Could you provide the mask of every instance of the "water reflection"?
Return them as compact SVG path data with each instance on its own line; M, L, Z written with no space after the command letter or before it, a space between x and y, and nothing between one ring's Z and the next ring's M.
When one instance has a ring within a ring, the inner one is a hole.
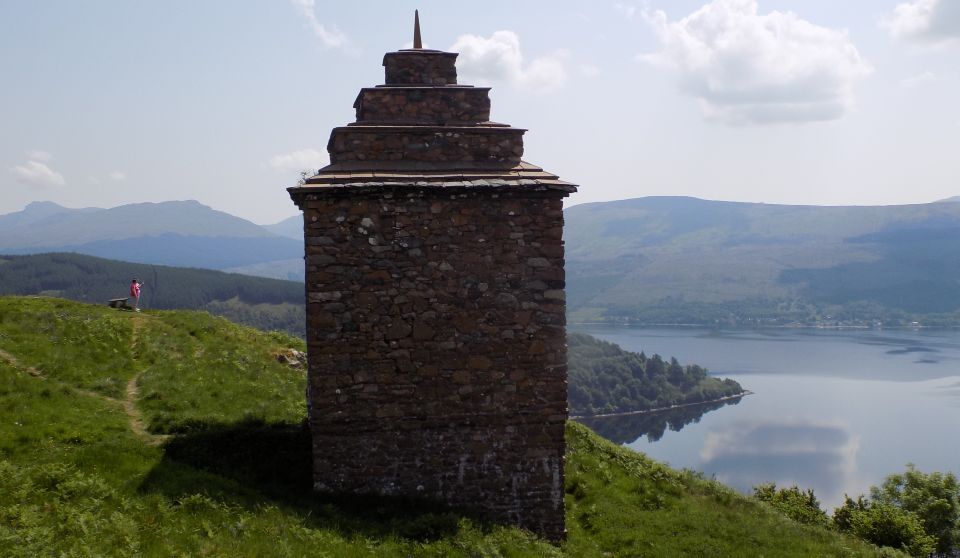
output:
M692 423L698 423L704 414L728 405L737 405L742 398L735 398L727 400L694 405L650 413L576 419L607 439L620 444L631 443L646 435L648 442L656 442L662 438L668 427L671 431L678 432L684 427Z
M957 445L948 442L956 437L956 425L960 423L960 330L889 331L775 330L768 332L718 332L690 329L654 330L582 326L580 330L621 345L624 349L676 356L682 362L696 362L718 377L730 377L754 393L735 406L691 420L661 420L648 416L592 421L589 426L614 440L676 467L700 470L745 491L764 481L813 489L827 510L842 503L843 494L863 494L911 461L925 471L957 471ZM671 422L685 428L679 434L665 433Z
M719 376L769 374L840 377L871 380L922 381L957 376L960 369L960 336L956 330L842 330L781 328L765 330L710 330L685 328L663 329L628 328L612 326L589 326L572 324L571 330L584 332L615 343L628 350L674 356L683 362L697 363ZM749 379L743 386L750 388Z
M816 494L827 497L825 504L834 505L833 497L848 491L857 471L856 465L859 441L846 425L806 422L743 422L730 425L721 431L712 431L707 434L700 455L702 471L715 476L720 481L742 491L748 491L761 480L774 482L782 486L796 485L814 489Z
M957 382L949 384L940 387L932 393L937 396L949 398L953 400L949 405L956 407L960 407L960 382Z

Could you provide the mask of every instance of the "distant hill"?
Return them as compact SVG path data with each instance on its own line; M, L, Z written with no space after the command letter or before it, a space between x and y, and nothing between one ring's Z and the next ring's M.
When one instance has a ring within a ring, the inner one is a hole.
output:
M56 215L65 216L68 214L77 214L104 211L100 208L92 208L72 209L64 207L52 202L33 202L26 206L24 210L4 215L0 215L0 231L5 233L12 230L16 230L19 227L26 227Z
M225 268L222 270L229 272L292 281L296 281L303 283L305 276L305 265L302 257L288 259L274 260Z
M795 206L713 201L680 197L650 197L620 201L577 205L565 210L569 311L573 320L601 320L658 323L801 323L892 321L910 321L920 316L935 323L960 319L960 241L960 203L938 203L896 206L852 207Z
M49 253L23 256L0 256L0 295L50 295L88 303L104 304L108 299L126 297L131 278L138 277L144 284L140 306L149 309L198 309L226 317L234 321L266 330L281 330L301 337L305 337L305 308L303 284L299 283L199 269L173 267L117 261L70 253Z
M755 325L766 324L905 324L917 321L930 325L960 323L960 205L955 197L929 204L864 207L794 206L712 201L683 197L651 197L577 205L565 210L568 314L573 321ZM32 203L22 211L0 216L0 254L33 254L45 252L73 252L117 260L170 266L203 268L303 282L302 216L297 216L263 227L192 201L126 205L110 209L68 209L49 202Z
M251 222L211 208L194 201L170 201L172 202L131 204L108 209L93 208L69 209L47 202L29 204L23 211L0 216L0 254L31 254L54 251L79 253L142 263L222 269L256 264L274 260L303 258L303 242L279 236Z
M302 240L304 236L304 226L302 214L298 214L277 223L270 225L264 225L263 228L277 235L295 239Z
M305 274L305 270L302 247L300 248L295 257L274 259L246 264L241 264L222 268L226 271L250 275L303 282ZM298 214L272 225L263 225L264 229L281 237L294 240L298 246L302 245L304 237L302 214Z

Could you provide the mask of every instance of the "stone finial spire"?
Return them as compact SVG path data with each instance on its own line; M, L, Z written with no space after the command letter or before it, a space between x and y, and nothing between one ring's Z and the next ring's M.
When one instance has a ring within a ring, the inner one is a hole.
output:
M415 25L414 30L413 49L422 49L422 43L421 36L419 19L418 10L415 10Z

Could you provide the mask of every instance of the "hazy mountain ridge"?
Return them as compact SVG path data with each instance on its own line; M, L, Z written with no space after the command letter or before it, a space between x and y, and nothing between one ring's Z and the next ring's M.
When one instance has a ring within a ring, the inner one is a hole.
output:
M261 277L293 281L303 282L305 277L305 266L303 256L298 257L278 260L273 260L245 265L239 265L231 267L223 268L223 271Z
M95 212L104 210L101 208L67 208L52 202L46 201L39 201L28 204L23 210L4 215L0 215L0 232L5 232L22 227L30 226L37 223L41 223L45 220L58 215Z
M302 264L303 247L301 242L279 237L194 236L165 233L160 235L113 239L107 239L76 245L67 244L54 248L59 252L70 252L111 259L118 259L139 263L220 270L230 270L234 268L267 262L279 257L298 260ZM26 248L5 251L10 255L44 253L50 251ZM272 278L287 278L268 275ZM263 275L258 273L249 273L253 275Z
M0 242L0 249L40 249L70 245L82 245L90 242L154 236L171 233L188 236L231 237L253 238L274 236L270 232L248 221L211 208L194 201L169 201L171 202L129 204L107 209L66 210L53 213L42 219L26 221L19 225L8 228ZM27 207L20 215L33 213Z
M573 206L565 212L569 309L575 319L622 319L646 314L671 323L666 307L685 308L684 319L697 323L737 313L739 307L767 308L771 319L801 318L815 308L856 303L906 313L952 312L960 308L960 266L952 264L960 250L960 205L951 203L885 206L820 207L721 202L678 197L653 197ZM776 306L785 304L794 308L786 314Z
M240 267L278 260L303 259L303 242L272 233L264 227L193 201L169 201L171 202L129 204L107 209L96 208L70 209L48 202L31 203L22 211L0 216L0 254L32 254L46 252L73 252L101 257L144 263L217 269Z
M265 229L281 237L293 240L298 252L289 257L281 257L269 260L246 264L240 264L223 268L224 271L271 278L303 282L305 275L305 269L303 255L304 224L302 214L297 214L272 225L262 225ZM274 256L282 256L284 252L277 252Z
M713 201L682 197L649 197L572 206L565 211L568 311L572 320L640 321L650 323L758 323L818 322L828 316L865 320L914 320L917 314L937 314L939 320L960 320L960 263L960 211L960 205L949 200L917 205L826 207ZM0 253L15 254L67 251L132 262L226 270L244 274L303 281L302 217L298 215L263 227L192 201L126 205L111 209L69 209L47 202L35 203L20 212L0 216Z
M304 226L302 214L297 214L274 224L268 225L263 225L263 228L277 235L299 240L303 240L303 234Z

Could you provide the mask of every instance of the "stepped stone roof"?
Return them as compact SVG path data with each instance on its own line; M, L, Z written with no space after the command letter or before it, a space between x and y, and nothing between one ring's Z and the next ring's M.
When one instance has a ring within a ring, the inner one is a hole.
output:
M490 121L489 88L458 84L455 62L458 54L414 47L384 55L385 84L361 89L355 102L356 122L332 129L327 148L331 163L301 185L287 189L293 197L318 191L393 187L550 190L571 193L577 190L576 185L560 180L558 176L522 160L524 129Z

